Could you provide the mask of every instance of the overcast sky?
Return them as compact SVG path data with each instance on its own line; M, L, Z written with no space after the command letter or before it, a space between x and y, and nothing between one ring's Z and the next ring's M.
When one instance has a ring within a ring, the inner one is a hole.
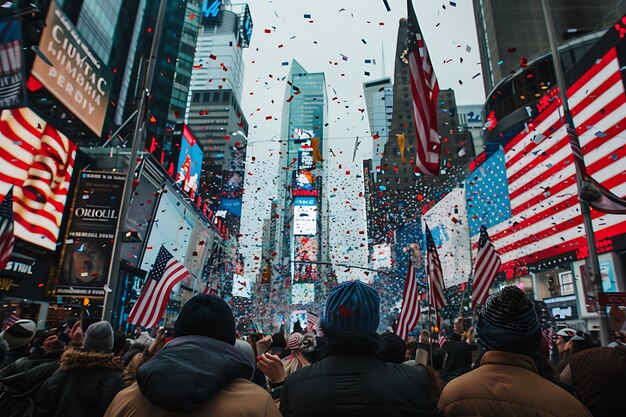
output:
M333 261L367 267L366 236L357 232L365 230L364 199L358 195L362 191L361 160L371 157L372 141L363 97L363 83L385 76L393 77L399 20L406 16L406 0L387 0L392 11L387 11L383 0L249 0L254 26L250 48L244 51L245 72L242 105L250 126L247 170L240 241L246 265L245 274L251 278L257 273L258 263L253 257L260 256L262 220L269 216L270 201L276 193L275 178L278 172L276 146L270 142L280 131L282 109L285 103L285 82L291 60L296 59L308 72L325 72L327 85L329 130L326 144L336 154L325 162L328 178L327 196L334 219L330 229ZM485 99L479 61L472 1L413 0L414 5L441 88L454 88L458 104L482 104ZM366 277L338 269L340 280ZM353 149L357 136L362 141L353 162ZM364 60L375 60L375 64L366 64Z

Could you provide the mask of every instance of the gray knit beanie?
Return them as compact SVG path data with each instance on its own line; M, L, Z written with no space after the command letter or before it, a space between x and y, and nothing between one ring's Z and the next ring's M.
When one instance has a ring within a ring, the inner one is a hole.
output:
M101 352L111 352L113 348L114 338L112 326L106 321L100 321L90 325L86 331L83 346L86 349Z

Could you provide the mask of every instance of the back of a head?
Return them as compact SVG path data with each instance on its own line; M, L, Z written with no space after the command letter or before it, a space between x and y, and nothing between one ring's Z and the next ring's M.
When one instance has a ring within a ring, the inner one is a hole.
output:
M185 336L204 336L219 340L234 346L236 338L235 321L231 310L227 303L219 297L211 295L197 295L185 303L181 310L174 326L173 338Z
M0 334L0 336L6 343L9 350L14 350L24 348L32 341L36 333L36 325L32 320L24 319L20 319L14 323Z
M328 354L342 354L375 355L379 349L379 340L376 330L379 324L380 316L379 310L380 300L378 293L373 289L359 280L350 282L345 282L332 289L328 298L321 327L327 341L328 341Z
M447 352L442 348L434 348L431 355L432 357L432 368L435 370L439 370L443 369L446 357ZM427 363L430 365L431 364L430 357Z
M504 287L501 291L489 296L479 313L477 322L475 326L480 342L487 350L505 351L534 357L539 353L541 337L541 331L534 304L527 294L516 286L512 285Z
M378 356L382 361L400 364L405 361L406 348L406 344L403 339L394 333L390 332L386 332L380 335L380 347Z
M91 324L87 329L83 342L83 348L87 350L98 352L111 352L114 345L114 336L112 326L106 321L99 321Z
M302 348L302 342L304 341L304 337L305 336L300 333L296 332L293 332L289 337L287 341L287 346L286 346L291 352L300 351Z
M332 289L326 304L325 314L323 320L323 328L341 331L353 331L367 333L375 333L380 321L380 298L377 292L372 288L357 279L357 281L345 282Z
M249 343L245 341L240 339L236 339L235 342L235 347L242 351L250 361L253 368L256 368L256 357L254 351L252 347Z
M460 341L452 344L452 346L449 354L445 361L445 366L444 368L446 372L451 372L462 369L470 369L472 364L472 358L471 347L465 342Z

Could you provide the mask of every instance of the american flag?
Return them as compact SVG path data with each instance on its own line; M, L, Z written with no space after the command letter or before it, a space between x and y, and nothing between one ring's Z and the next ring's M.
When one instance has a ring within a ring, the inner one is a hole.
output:
M468 206L473 243L478 240L477 228L471 224L486 224L489 229L492 242L498 249L502 262L501 270L513 270L520 266L572 253L579 259L587 257L586 237L579 205L573 155L563 118L559 100L552 100L536 118L528 123L528 128L511 139L502 150L491 156L484 165L488 166L498 158L502 158L501 168L485 170L481 175L482 164L468 179L468 199L473 207ZM583 154L587 173L618 197L626 195L626 177L624 167L626 152L623 139L626 135L626 95L620 70L621 66L615 48L611 48L584 71L579 71L580 76L567 90L568 100ZM610 238L624 233L626 229L626 217L592 210L593 225L599 248L610 242ZM480 191L476 194L471 191L471 182L496 180L482 188L498 190L496 194ZM482 201L487 201L498 210L475 211Z
M409 332L415 329L419 321L421 308L415 271L413 264L409 263L408 271L403 294L402 308L395 329L395 333L404 340L408 339Z
M165 247L161 246L157 257L148 276L147 281L144 285L140 296L130 313L128 319L129 323L148 328L152 328L157 326L162 317L169 300L170 294L175 285L189 275L187 269L167 251Z
M430 307L435 309L436 313L445 306L444 285L442 269L436 246L429 228L428 228L427 224L425 228L426 232L427 260L427 273L429 284L429 293Z
M69 139L27 108L0 111L0 198L3 198L12 183L13 187L15 226L15 236L30 243L52 250L56 250L59 230L68 194L68 188L71 180L77 147Z
M483 225L480 230L480 236L478 244L478 250L474 264L474 271L471 306L480 305L484 303L489 294L489 290L501 265L501 261L498 254L490 240L487 232L487 228Z
M13 311L3 320L2 327L2 331L6 330L10 327L15 323L20 320L20 316L14 311Z
M427 175L439 175L440 140L437 130L437 103L439 92L438 82L418 22L411 0L407 1L408 12L408 47L407 51L413 106L414 123L417 142L416 172Z
M13 212L13 202L12 193L13 189L11 188L4 198L0 206L0 270L4 270L9 261L14 245L15 240L13 223L14 219Z

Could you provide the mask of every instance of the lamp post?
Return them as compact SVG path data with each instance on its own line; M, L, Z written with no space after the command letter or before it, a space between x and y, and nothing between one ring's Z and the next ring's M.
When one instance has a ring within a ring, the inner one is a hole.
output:
M579 201L584 224L588 251L587 267L590 271L593 281L596 297L595 302L599 316L600 324L600 339L603 346L608 345L610 330L606 309L598 305L598 295L603 292L602 281L591 214L589 201L586 199L587 195L584 194L583 174L576 163L575 165L576 173L577 186L579 193ZM549 0L542 0L542 4L549 40L557 82L560 92L564 116L564 122L570 142L574 142L578 148L580 147L574 124L572 115L569 108L567 96L567 86L563 72L557 45L551 10L549 4Z
M142 58L140 70L145 71L144 84L141 89L141 96L134 129L133 140L128 168L125 182L114 244L114 250L109 269L108 286L114 291L105 294L104 304L102 316L102 320L108 320L115 325L115 304L121 290L118 286L121 258L122 242L125 234L124 227L128 215L139 149L142 140L145 127L145 117L148 104L147 102L155 72L156 59L165 17L167 0L161 0L149 58L146 64Z

